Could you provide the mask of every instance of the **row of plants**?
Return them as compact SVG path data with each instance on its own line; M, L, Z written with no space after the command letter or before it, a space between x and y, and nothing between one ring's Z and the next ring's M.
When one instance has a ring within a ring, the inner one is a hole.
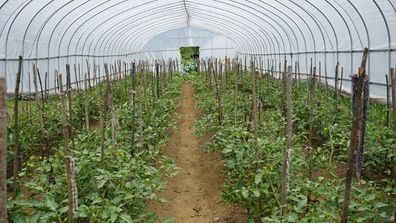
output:
M194 82L197 89L197 106L205 111L205 115L196 123L196 132L200 135L213 134L212 140L206 143L205 147L209 150L218 150L222 152L226 180L222 189L224 201L246 206L251 216L250 222L341 222L343 203L344 181L351 124L351 103L349 97L342 97L338 101L335 93L320 85L316 86L312 123L313 135L309 136L309 94L311 81L292 84L293 119L293 153L291 165L291 181L286 214L281 212L282 163L286 146L285 129L286 122L281 101L283 94L281 81L267 74L258 75L256 86L258 117L258 138L256 142L252 124L252 74L233 71L222 75L209 72L195 77ZM392 170L396 156L395 132L386 127L386 107L378 104L370 104L366 132L366 146L363 179L354 183L350 208L350 222L382 222L389 217L396 206L396 182ZM309 137L312 141L311 146L307 143ZM210 85L215 82L215 89Z
M180 84L183 78L178 75L165 75L160 83L152 73L140 73L133 76L129 75L123 79L113 80L111 84L113 95L114 107L117 127L116 140L114 140L111 125L110 111L104 107L109 105L106 90L107 83L103 83L91 88L85 92L73 91L71 117L70 125L73 126L73 138L70 148L74 162L78 199L78 206L74 214L73 222L154 222L156 218L154 213L145 210L145 202L150 199L157 199L155 191L162 189L165 184L161 178L162 174L172 173L175 166L171 158L167 157L158 157L159 152L166 142L168 135L167 129L173 122L173 115L178 103L180 95ZM28 113L21 113L19 122L22 127L20 135L20 153L23 157L23 163L18 176L18 191L8 203L8 214L11 222L25 223L42 222L71 222L68 218L68 186L65 165L65 151L62 137L61 104L58 97L54 96L47 101L44 108L45 118L45 128L51 143L51 151L50 156L42 156L41 151L41 142L37 110L33 109ZM10 122L8 134L9 149L8 160L10 165L14 158L13 149L14 143L13 130ZM88 101L90 129L84 128L84 101ZM8 188L13 188L15 182L11 176L8 182ZM156 165L157 158L161 160L161 165Z

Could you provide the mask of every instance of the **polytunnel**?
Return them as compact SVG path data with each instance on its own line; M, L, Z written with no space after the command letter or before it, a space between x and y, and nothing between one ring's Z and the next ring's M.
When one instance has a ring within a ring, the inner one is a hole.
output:
M17 0L15 1L2 1L0 9L1 13L0 52L0 67L1 75L7 77L8 90L13 89L18 57L22 56L24 61L22 89L26 90L31 63L36 63L42 72L53 74L56 68L60 73L65 73L65 64L85 63L86 59L101 64L119 59L154 59L147 52L155 52L155 59L167 58L169 52L186 43L206 44L206 48L227 48L229 56L243 58L257 57L265 64L264 69L283 61L286 56L291 65L295 61L299 62L301 72L308 73L310 60L317 66L322 63L322 72L329 76L334 76L334 67L338 61L343 68L346 76L356 72L363 48L369 48L370 56L368 67L371 82L382 86L385 82L385 75L395 63L396 6L393 0L339 1L326 0L322 1L305 0L283 1L279 0L265 1L162 1L71 1ZM228 46L213 46L213 42L219 35L226 39L222 42L229 42ZM165 41L161 36L173 30L175 35L173 41ZM384 87L374 90L372 94L383 96ZM227 56L224 51L217 56ZM189 28L186 33L181 30Z
M396 222L396 0L0 0L0 223L49 222L85 223L90 222L172 222L176 223L241 222ZM203 154L202 147L210 151Z

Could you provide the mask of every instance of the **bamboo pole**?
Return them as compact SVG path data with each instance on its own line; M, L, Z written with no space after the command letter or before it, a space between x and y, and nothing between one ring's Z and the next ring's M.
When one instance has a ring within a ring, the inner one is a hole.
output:
M322 66L320 60L319 63L319 84L322 84Z
M363 96L362 100L363 105L362 110L362 117L360 133L358 146L356 154L356 176L359 182L361 178L362 174L364 159L365 136L366 128L366 124L368 112L369 102L369 80L366 75L364 80L363 89Z
M83 92L84 96L84 109L85 129L88 131L90 128L89 114L89 110L88 93L88 84L86 79L87 77L87 73L85 73L84 90Z
M393 120L393 128L396 133L396 67L390 69L391 84L392 90L392 102ZM395 177L396 177L396 158L394 157L393 156L392 165L392 176ZM396 216L396 211L395 214Z
M19 138L20 134L19 123L19 92L21 77L21 75L23 60L22 56L19 56L19 60L18 69L16 76L16 81L14 97L14 103L13 118L14 140L14 150L13 171L13 196L16 196L17 191L18 175L20 164L20 156L19 152L20 148L20 143ZM0 95L1 98L3 96L1 95Z
M287 111L286 120L287 118L286 134L287 146L284 155L283 168L282 177L282 181L281 204L281 212L284 217L287 212L287 197L290 190L290 173L292 153L292 110L293 112L292 103L292 94L291 96L292 89L291 78L292 68L293 67L289 66L285 80L286 84L286 103Z
M316 67L314 67L311 74L310 75L310 83L309 81L310 86L308 94L308 127L309 125L308 134L308 145L311 149L312 147L313 130L314 110L314 105L315 95L316 87L315 89L316 83Z
M139 99L140 104L139 109L139 114L142 115L146 109L146 89L145 84L146 86L145 75L145 67L144 63L141 63L140 71L141 83L142 87L141 88L140 87L141 91L140 95L143 95L143 97L140 101ZM144 132L145 128L145 124L143 119L142 121L141 119L139 128L140 132L140 143L143 149L144 147L145 149L145 134Z
M66 64L66 88L67 106L67 113L69 121L70 126L69 129L69 133L70 139L72 140L72 144L74 147L73 127L71 122L72 118L72 93L71 78L70 65L68 64Z
M155 64L155 69L156 85L156 91L157 99L161 98L160 97L160 81L159 83L160 77L159 64L157 61Z
M392 98L392 102L393 120L393 128L396 133L396 73L394 68L390 68L391 86Z
M389 75L386 74L385 76L386 84L386 108L387 106L386 113L386 125L389 129L390 125L390 94L389 90L390 88L389 81L390 83L389 79Z
M234 98L233 96L234 100L234 126L237 127L237 117L238 115L237 110L238 94L237 95L238 87L238 75L240 67L240 65L238 62L236 66L237 67L237 71L235 72L234 93Z
M82 83L81 82L82 79L81 74L81 67L79 62L78 64L78 82ZM82 88L81 84L80 87L81 88Z
M253 141L254 139L254 145L256 152L256 156L257 162L260 158L260 148L258 144L258 133L257 110L257 106L256 87L256 74L254 61L252 59L250 67L251 65L252 84L252 121L252 128L254 136Z
M288 66L287 65L287 60L285 56L284 63L284 68L283 70L284 72L281 71L281 63L278 65L280 65L279 69L279 77L282 81L282 94L281 107L283 116L286 117L287 110L286 105L287 96L286 93L286 79Z
M86 59L87 68L88 82L88 86L90 92L91 90L91 74L90 69L91 71L88 59Z
M348 155L348 163L345 182L344 203L342 217L342 223L347 223L349 216L349 207L351 195L352 183L352 174L354 169L355 153L357 149L359 144L362 121L363 100L363 96L362 94L363 90L364 80L366 76L366 65L368 54L368 49L365 47L360 68L359 69L358 75L352 76L353 79L356 79L356 87L352 89L353 94L352 99L352 109L353 115L351 132L350 141L350 145Z
M48 74L49 73L45 72L44 83L44 97L47 102L48 102L48 97L49 99L48 94L49 96L48 81Z
M43 158L44 156L45 151L47 151L47 145L49 145L48 141L48 137L46 132L45 129L45 119L44 115L43 108L42 104L40 104L40 99L39 94L37 77L40 75L38 75L38 71L36 65L37 64L33 64L33 78L35 90L35 100L36 108L38 113L38 117L40 126L40 131L42 143L42 148L41 153Z
M301 82L301 77L300 66L299 62L297 62L298 76L298 86Z
M308 97L308 144L304 149L304 151L308 165L307 176L310 181L314 180L313 179L313 163L312 159L314 151L313 138L314 133L313 129L314 115L315 106L316 90L316 67L313 67L312 72L308 81L309 86ZM310 190L308 190L307 196L308 202L312 201L312 194Z
M132 155L134 154L135 138L135 134L136 130L135 125L135 115L136 109L135 109L136 91L136 69L136 64L134 60L132 63L131 75L132 77L132 89L130 93L131 97L131 105L132 121L131 140L132 145L131 148L130 154Z
M343 83L344 73L344 69L345 68L341 67L341 71L340 84L338 90L338 97L342 96L341 95Z
M65 153L66 167L68 187L68 222L73 223L74 221L73 217L78 205L78 200L77 189L75 179L75 174L74 161L72 157L72 154L70 150L70 141L71 137L70 132L70 125L69 118L67 114L67 102L65 102L64 93L63 89L62 76L60 75L58 76L59 90L60 99L62 110L62 119L63 137Z
M115 146L117 143L116 134L117 136L117 122L116 113L113 101L113 95L110 77L109 69L107 64L105 64L105 70L107 82L107 96L106 100L108 101L108 105L110 109L111 115L111 121L112 137L112 141Z
M222 100L221 95L221 90L218 82L218 78L215 76L215 80L216 90L216 99L218 107L217 117L218 121L218 125L220 126L222 125L223 117L222 105L221 98ZM213 74L215 75L216 75L217 74Z
M7 117L6 94L6 79L1 77L0 80L0 222L4 223L8 223L7 204Z
M338 85L339 79L339 63L338 61L335 69L335 83L334 88L335 94L335 98L337 102L338 105L339 97L339 93L338 89L339 83Z
M80 81L77 75L77 71L76 64L73 65L74 69L74 74L76 82L77 89L80 90L81 90L80 87Z

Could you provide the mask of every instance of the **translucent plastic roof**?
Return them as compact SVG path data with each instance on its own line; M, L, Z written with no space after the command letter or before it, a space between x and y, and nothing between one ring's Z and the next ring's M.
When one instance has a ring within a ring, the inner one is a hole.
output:
M160 35L170 31L188 27L213 33L212 37L222 36L230 41L230 45L237 56L261 56L265 61L277 59L279 63L281 57L287 56L292 60L299 61L306 67L311 57L315 63L328 61L332 71L337 60L344 64L346 73L351 73L357 68L363 47L368 47L371 53L369 65L373 75L378 75L375 81L384 83L384 75L396 60L396 0L390 0L178 0L13 0L0 0L0 75L12 78L16 59L20 54L26 60L37 60L47 64L45 70L52 74L53 64L57 64L58 69L63 69L65 63L83 62L86 58L97 58L103 62L123 58L128 58L153 48L147 45ZM174 41L162 41L161 49L174 48ZM195 38L198 32L194 32L190 38ZM180 40L182 46L185 40Z

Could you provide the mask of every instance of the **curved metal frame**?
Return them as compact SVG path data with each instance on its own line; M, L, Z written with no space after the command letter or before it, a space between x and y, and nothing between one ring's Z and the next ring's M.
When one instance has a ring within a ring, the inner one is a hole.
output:
M0 13L8 4L16 8L7 11L7 16L0 30L0 38L5 41L4 58L0 58L4 63L4 72L7 72L7 61L16 60L8 54L12 31L17 27L22 26L21 49L22 56L29 60L34 60L48 59L48 73L51 59L58 58L58 68L60 68L60 58L67 58L67 63L70 57L83 57L98 57L102 58L121 57L138 53L148 41L157 35L168 30L188 26L200 27L215 33L221 34L234 43L235 49L239 55L272 57L280 59L282 55L306 55L305 60L311 52L316 60L317 54L324 54L325 61L328 53L335 54L338 62L340 53L350 54L350 70L354 69L354 53L361 51L355 49L354 44L358 42L360 46L366 46L373 52L387 52L388 59L387 66L392 66L392 54L396 49L392 49L393 31L390 21L384 11L385 6L392 10L392 14L396 15L396 6L390 1L366 0L376 6L375 10L378 14L377 18L385 27L384 32L387 39L387 49L371 49L374 34L370 32L367 21L363 13L352 0L345 0L341 2L334 0L325 0L323 5L315 5L312 0L290 0L286 1L274 0L270 2L262 0L247 0L243 2L235 0L213 0L213 5L203 2L187 0L168 1L162 4L160 0L146 0L142 3L131 4L131 0L102 0L95 5L91 4L87 6L93 0L75 1L59 1L54 8L55 1L40 2L40 7L29 13L28 21L24 22L18 20L36 0L23 0L16 2L5 0L0 7ZM345 39L349 40L348 50L339 50L340 34L335 31L337 26L346 31ZM38 47L43 43L48 45L47 57L42 57ZM94 20L100 16L108 20L95 24ZM330 8L335 19L331 18L324 8ZM143 11L148 4L153 4L153 10ZM123 9L115 14L109 14L108 10ZM49 39L44 38L44 31L50 31ZM38 21L45 21L37 27L32 26ZM71 17L72 12L78 12L79 16ZM28 32L37 32L30 35L33 39L28 39ZM323 51L318 51L320 44L323 44ZM46 9L50 9L47 16L43 13ZM63 10L70 4L77 5ZM92 36L99 29L100 35ZM360 33L362 28L366 39ZM369 62L369 73L372 67ZM48 23L55 26L49 28ZM311 12L312 8L317 14Z

